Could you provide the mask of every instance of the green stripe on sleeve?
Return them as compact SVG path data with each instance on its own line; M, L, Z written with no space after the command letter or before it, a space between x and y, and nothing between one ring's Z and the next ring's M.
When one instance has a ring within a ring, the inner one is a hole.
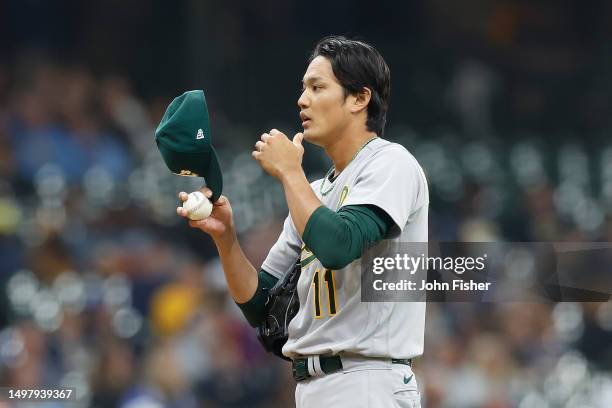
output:
M393 220L384 210L372 205L355 205L342 207L337 213L324 206L318 207L313 213L306 224L303 237L305 243L321 262L325 268L338 270L343 268L355 259L360 258L364 251L384 238L388 231L394 224Z
M258 327L265 317L265 306L269 290L275 285L278 279L264 270L262 269L258 275L258 286L252 298L248 301L244 303L236 303L252 327Z

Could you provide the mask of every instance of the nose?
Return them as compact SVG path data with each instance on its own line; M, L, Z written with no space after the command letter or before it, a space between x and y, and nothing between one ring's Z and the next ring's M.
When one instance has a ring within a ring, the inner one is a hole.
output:
M309 102L306 94L307 90L304 90L300 96L297 102L298 105L300 109L303 109L307 107Z

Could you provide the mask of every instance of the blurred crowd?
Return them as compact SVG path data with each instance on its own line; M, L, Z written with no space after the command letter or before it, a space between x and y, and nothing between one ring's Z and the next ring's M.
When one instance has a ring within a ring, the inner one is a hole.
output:
M171 175L161 160L153 140L154 129L173 94L143 99L125 76L101 76L85 66L65 64L33 56L0 68L0 385L11 387L76 387L80 406L133 408L178 407L292 407L294 386L289 364L265 353L226 291L223 274L210 239L176 216L177 192L198 189L202 180ZM435 241L612 241L612 144L594 150L576 138L551 145L539 134L521 134L474 139L453 128L418 132L395 120L385 136L406 146L424 166L431 188L430 240ZM565 303L432 303L428 305L425 354L414 363L425 407L612 407L612 303ZM249 259L258 267L275 241L287 211L281 188L249 158L259 131L233 123L212 108L213 142L219 148L227 195L232 203L242 244ZM329 166L320 150L308 146L304 165L311 180L321 176ZM471 91L472 73L446 84L460 96ZM466 122L481 123L483 114L477 107L466 115Z
M10 76L11 89L2 88L0 107L0 139L2 159L0 194L0 283L2 290L0 346L0 384L13 387L74 386L82 406L111 407L259 406L293 397L287 367L266 355L225 290L222 273L209 239L191 231L175 214L178 191L198 188L202 181L172 176L163 166L154 143L153 130L169 100L143 102L130 93L130 84L123 78L96 78L87 68L27 60L25 67L1 74ZM268 225L278 227L265 211L255 220L245 220L248 232L241 237L253 261L261 262L265 247L275 239L260 222L271 219ZM227 181L231 183L233 173L248 173L242 184L247 183L254 172L228 162ZM283 200L268 199L268 208Z

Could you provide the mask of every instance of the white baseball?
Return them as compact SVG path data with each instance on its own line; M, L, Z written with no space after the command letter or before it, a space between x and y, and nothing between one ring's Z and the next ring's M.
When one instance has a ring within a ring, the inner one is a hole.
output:
M211 213L213 206L210 200L204 196L203 192L197 191L189 194L187 200L183 203L182 207L188 211L188 217L192 220L201 220L208 217Z

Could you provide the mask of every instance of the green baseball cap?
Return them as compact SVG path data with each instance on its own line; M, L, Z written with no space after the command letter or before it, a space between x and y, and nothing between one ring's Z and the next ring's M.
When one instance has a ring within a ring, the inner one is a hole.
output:
M193 90L176 97L169 105L155 132L156 143L163 159L168 168L175 174L183 176L195 176L204 177L208 188L212 189L213 195L211 199L214 203L221 195L223 184L222 175L217 154L212 146L211 139L210 121L205 97L203 90Z

